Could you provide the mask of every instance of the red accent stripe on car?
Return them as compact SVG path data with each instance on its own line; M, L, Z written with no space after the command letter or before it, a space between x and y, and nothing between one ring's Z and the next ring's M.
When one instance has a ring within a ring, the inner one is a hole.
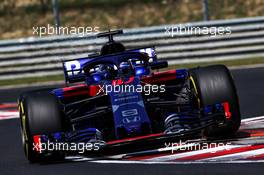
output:
M117 79L112 81L112 86L125 84L129 84L134 81L134 76L133 76L129 77L130 78L126 81L125 81L121 79Z
M98 85L93 85L89 86L85 85L80 85L78 86L63 88L63 95L65 98L70 97L83 95L90 96L95 96L98 92L100 88Z
M68 93L65 93L63 96L67 98L68 97L76 96L85 95L89 95L89 91L88 90L86 91L80 91Z
M63 90L65 92L70 91L83 87L88 86L84 84L80 84L78 85L77 85L69 87L64 87Z
M97 95L97 94L99 91L100 87L97 85L92 85L90 86L89 87L89 96L93 96Z
M225 113L226 119L230 119L232 115L230 111L229 103L227 102L225 102L221 105L223 105Z
M117 140L107 142L107 144L115 144L125 142L134 141L138 140L143 139L154 137L162 136L164 134L162 133L156 133L158 134L153 134L142 136L129 138Z
M41 151L41 142L40 135L36 135L34 136L33 137L34 146L33 150L34 148L37 150L34 150L40 153Z
M158 83L162 82L176 79L176 70L169 70L171 71L160 72L156 72L149 76L144 77L140 80L144 83L152 84L153 83Z

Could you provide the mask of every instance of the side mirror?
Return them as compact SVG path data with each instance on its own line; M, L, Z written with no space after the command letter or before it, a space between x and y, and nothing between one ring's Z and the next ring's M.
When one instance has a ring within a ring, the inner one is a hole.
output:
M152 70L164 68L167 68L168 66L168 62L166 61L158 61L156 62L150 63L150 66Z

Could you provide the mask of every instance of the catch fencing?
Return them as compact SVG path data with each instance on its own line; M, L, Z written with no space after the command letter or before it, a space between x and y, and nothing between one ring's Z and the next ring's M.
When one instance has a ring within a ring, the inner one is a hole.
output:
M264 17L256 17L254 18L249 18L226 20L220 20L204 22L197 22L181 24L176 24L130 29L124 29L124 34L121 36L116 36L115 39L123 43L128 48L133 48L149 46L156 46L156 50L158 59L168 60L170 64L176 64L202 62L239 59L259 57L264 57ZM108 40L103 38L97 38L93 35L83 37L77 36L50 36L41 38L39 37L0 41L0 80L11 79L15 79L29 77L36 77L63 74L61 60L86 57L90 54L100 51L101 46ZM204 33L206 28L211 30L218 28L230 29L229 33L214 35L190 31L184 32L184 28L202 29ZM173 27L174 33L171 32Z

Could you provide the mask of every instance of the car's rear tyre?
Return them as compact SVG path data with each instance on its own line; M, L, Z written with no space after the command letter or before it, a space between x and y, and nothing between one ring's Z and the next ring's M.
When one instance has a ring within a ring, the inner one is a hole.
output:
M58 99L54 95L47 92L33 92L31 93L27 93L20 96L19 101L19 108L21 123L22 138L23 142L24 149L27 159L31 162L39 162L44 160L44 157L35 150L33 150L33 142L34 144L33 135L49 134L57 132L63 131L63 116ZM45 155L45 160L55 159L64 157L58 155L54 153L46 157Z
M238 98L235 86L230 72L225 65L214 65L213 66L201 67L195 68L190 70L190 82L197 96L198 106L203 107L214 104L219 103L228 102L229 104L231 115L231 119L227 120L227 124L221 127L213 126L205 130L206 136L213 137L219 137L223 136L226 137L231 136L236 133L240 126L241 118Z

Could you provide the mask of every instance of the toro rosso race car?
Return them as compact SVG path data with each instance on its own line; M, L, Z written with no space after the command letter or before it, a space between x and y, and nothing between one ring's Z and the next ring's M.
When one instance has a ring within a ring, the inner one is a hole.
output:
M154 47L143 48L128 50L120 43L113 40L113 35L122 34L122 30L98 33L97 37L108 37L109 41L101 48L100 54L77 59L64 61L63 66L66 84L63 88L39 90L22 94L18 100L21 124L22 138L26 157L31 162L38 162L44 160L55 160L63 158L68 155L103 155L108 153L138 150L158 144L167 140L177 140L185 138L217 138L229 137L236 133L240 125L240 113L237 93L230 71L223 65L217 65L187 69L161 71L157 70L168 67L168 63L157 59Z

